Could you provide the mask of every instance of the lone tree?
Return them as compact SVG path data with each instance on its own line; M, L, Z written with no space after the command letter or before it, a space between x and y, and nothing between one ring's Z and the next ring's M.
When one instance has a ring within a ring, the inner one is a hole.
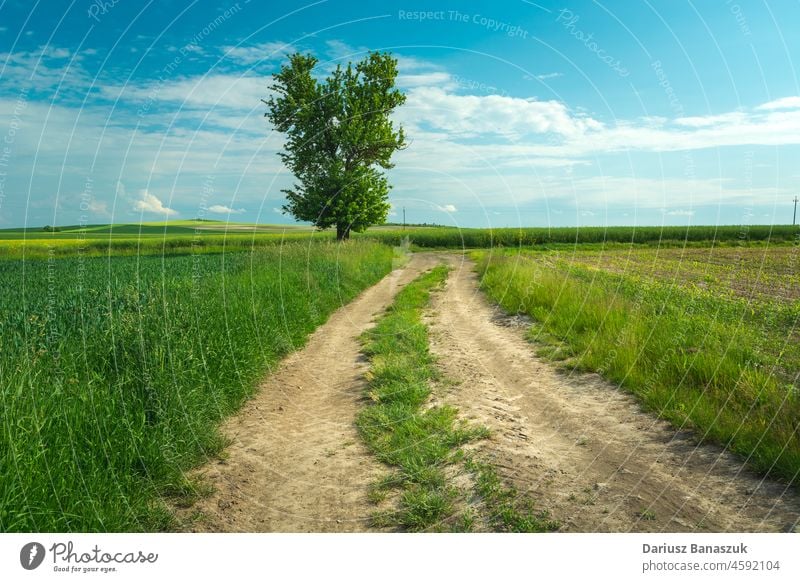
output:
M267 117L278 131L286 135L285 151L278 154L297 179L291 190L284 190L288 201L282 208L299 220L310 221L319 229L336 226L338 240L348 239L351 231L359 232L371 225L385 222L389 211L388 194L390 186L382 170L394 166L390 161L393 152L406 146L402 127L395 129L390 119L391 112L405 101L405 95L394 87L397 74L397 61L388 54L372 52L363 60L344 68L339 65L322 83L312 76L312 70L318 61L314 56L295 53L273 78L272 90L274 94L263 102L268 106Z

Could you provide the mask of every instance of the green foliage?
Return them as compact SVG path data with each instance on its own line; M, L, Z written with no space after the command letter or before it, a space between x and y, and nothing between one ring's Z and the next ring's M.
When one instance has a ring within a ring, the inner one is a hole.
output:
M484 254L480 266L483 289L508 312L530 314L537 322L530 336L564 346L572 358L567 362L577 369L597 371L639 396L650 409L681 427L694 427L699 438L721 444L745 458L755 469L794 481L800 470L800 436L797 432L800 404L796 373L800 358L793 336L798 314L797 301L756 302L731 294L676 283L668 274L645 278L634 267L623 273L614 273L570 261L553 253L509 252ZM637 265L636 259L619 258L628 264Z
M293 54L279 72L273 75L272 96L264 102L269 106L266 115L278 131L286 134L285 151L278 155L299 181L292 189L286 190L287 202L284 209L300 220L311 222L321 229L336 226L338 238L348 238L350 231L361 232L370 225L385 222L389 209L388 196L389 184L381 169L391 168L391 155L406 144L402 128L395 130L389 116L406 99L394 86L397 72L397 61L387 54L373 52L354 66L349 63L345 69L339 65L323 83L312 76L317 59L311 55Z
M392 249L369 242L349 242L343 246L294 244L258 249L251 253L99 258L77 257L27 261L0 261L0 346L0 407L0 531L135 531L163 529L170 526L170 515L157 500L164 495L184 495L191 490L183 471L220 450L222 442L215 428L220 419L234 411L253 391L260 378L284 355L302 345L307 337L336 308L385 275L391 267Z

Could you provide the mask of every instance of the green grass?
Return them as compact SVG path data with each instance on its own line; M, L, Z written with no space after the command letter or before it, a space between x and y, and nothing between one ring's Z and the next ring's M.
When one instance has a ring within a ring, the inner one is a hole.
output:
M532 501L519 495L515 489L507 486L502 482L495 469L491 465L469 457L466 461L465 466L474 476L476 483L475 488L484 505L483 513L487 515L490 526L496 531L523 533L554 531L560 527L558 522L549 519L547 515L536 510Z
M305 232L232 234L203 233L190 236L171 233L166 234L125 234L71 235L62 237L8 240L0 240L0 259L39 259L51 257L72 257L77 255L85 257L163 255L214 253L249 252L263 247L273 247L292 242L302 242L310 244L331 242L335 237L330 233L309 233Z
M704 244L712 241L724 245L760 244L769 241L773 243L789 243L798 239L800 229L789 225L725 225L721 226L696 226L680 227L676 226L614 227L539 227L482 229L468 228L462 229L449 227L397 229L393 230L371 231L359 236L368 236L396 245L404 236L408 236L414 245L421 248L470 248L525 247L537 245L585 246L589 244L602 245L614 244L623 245L671 246Z
M184 471L219 451L223 443L216 428L220 419L236 410L281 357L305 343L306 337L335 309L387 274L392 263L392 249L372 242L353 242L344 244L291 244L261 248L249 253L95 258L77 257L22 261L0 261L0 403L0 531L153 531L172 527L171 516L161 498L193 494Z
M479 487L473 494L484 499L484 505L492 514L491 518L482 517L498 529L516 531L543 531L552 527L532 514L521 512L514 492L504 489L490 467L473 462L467 467L462 444L489 436L486 428L467 424L457 418L457 408L444 405L430 406L431 384L438 376L428 345L427 330L421 320L422 311L428 303L430 292L444 283L449 269L440 266L421 276L401 290L387 312L364 337L365 351L371 362L367 398L370 403L358 414L357 425L366 443L382 462L397 470L373 486L369 496L376 503L382 502L392 490L400 491L396 509L376 514L376 524L412 531L470 530L474 523L473 509L463 507L466 493L453 485L448 477L448 468L458 465L477 472Z
M304 225L262 225L216 221L183 220L153 223L73 226L61 226L59 232L48 233L38 228L0 230L0 258L41 258L51 254L66 256L80 252L86 256L213 252L245 250L290 241L328 241L335 236L331 230L321 232ZM395 225L374 226L364 233L354 234L354 238L375 240L396 246L408 237L416 248L500 248L519 247L558 248L584 250L638 246L659 247L683 247L706 246L710 241L719 246L733 246L796 243L800 238L800 229L790 226L742 225L672 227L538 227L487 229L442 227L438 226L401 228Z
M541 351L573 369L597 371L637 395L647 407L680 427L694 428L699 439L718 443L741 455L758 471L795 482L800 471L800 437L796 420L800 417L800 392L796 383L797 358L795 326L800 312L798 301L762 302L711 289L675 283L672 279L642 275L635 268L616 273L547 253L506 253L483 254L479 265L483 290L510 313L524 313L536 320L530 336L545 348Z

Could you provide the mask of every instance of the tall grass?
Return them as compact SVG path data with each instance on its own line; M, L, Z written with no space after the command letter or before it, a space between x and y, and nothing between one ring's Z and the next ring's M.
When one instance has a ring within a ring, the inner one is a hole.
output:
M260 377L290 350L297 348L332 311L384 276L391 267L392 249L374 243L358 242L343 244L292 244L236 254L93 258L76 257L29 261L0 261L0 341L3 349L0 355L0 531L134 531L163 529L170 526L170 515L158 500L162 496L187 494L184 470L220 449L222 443L215 425L251 395Z
M639 396L648 407L678 426L695 427L699 438L723 444L746 459L756 469L794 482L800 472L800 436L797 423L800 416L800 394L797 388L778 373L784 354L769 348L786 344L791 334L793 306L788 304L784 316L764 319L755 306L740 298L724 298L692 289L615 274L606 274L538 256L495 253L491 258L485 253L479 267L483 277L482 285L489 295L509 312L528 314L536 320L533 336L552 345L543 351L556 359L569 359L570 366L597 371Z

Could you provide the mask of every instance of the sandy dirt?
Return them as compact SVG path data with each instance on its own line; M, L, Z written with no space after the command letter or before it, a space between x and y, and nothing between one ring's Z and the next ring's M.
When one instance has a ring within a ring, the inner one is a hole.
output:
M232 441L222 460L214 461L194 473L201 482L214 488L214 493L178 513L186 522L188 531L233 532L342 532L365 531L374 508L367 499L367 486L385 471L365 447L354 425L355 416L362 403L364 379L368 364L361 354L358 338L391 301L398 290L436 262L434 256L414 255L405 267L397 270L334 313L310 338L306 346L290 355L265 381L256 396L223 425L223 433Z
M757 532L794 531L800 517L800 498L784 484L761 479L720 447L697 444L689 431L678 431L642 410L633 397L592 374L563 373L535 355L535 348L524 338L528 323L504 315L497 307L490 305L478 289L474 265L459 255L445 255L454 269L443 292L435 294L426 320L431 329L431 347L445 376L455 382L438 398L459 408L462 415L490 427L493 436L477 446L480 455L494 464L501 476L562 524L561 531L594 532L662 531Z

